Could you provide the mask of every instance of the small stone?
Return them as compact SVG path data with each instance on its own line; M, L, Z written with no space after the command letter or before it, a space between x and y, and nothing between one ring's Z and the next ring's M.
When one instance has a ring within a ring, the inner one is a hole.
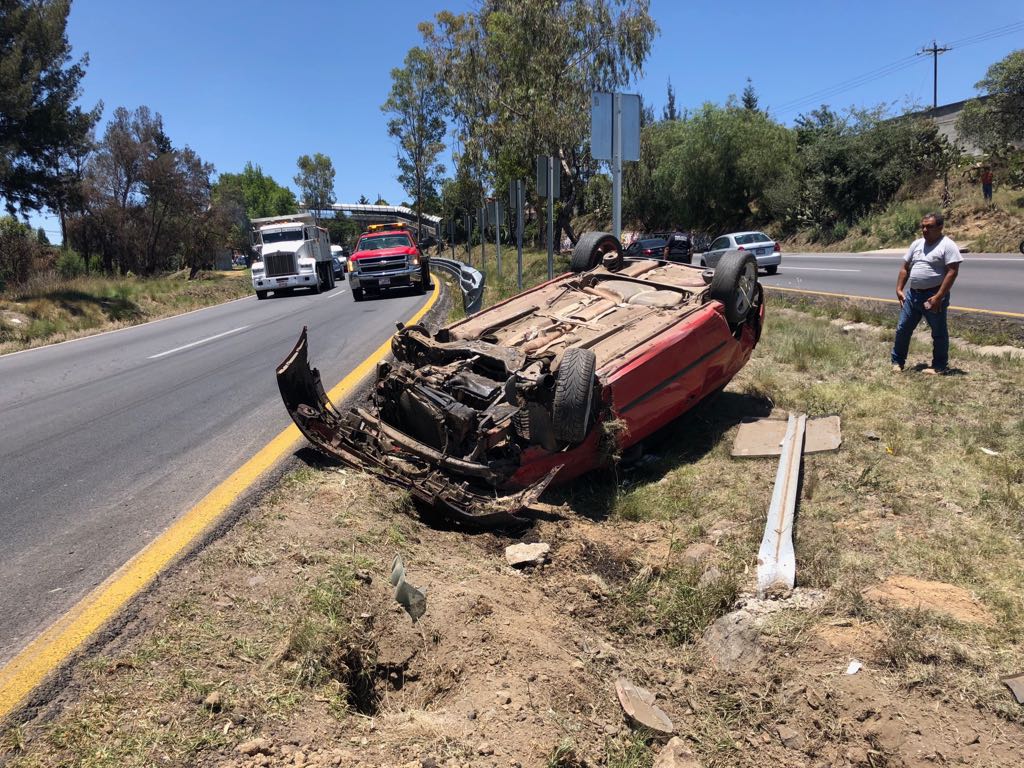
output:
M505 556L509 566L520 567L540 565L546 561L550 550L550 544L537 542L532 544L516 543L505 548Z
M210 710L215 712L220 711L223 705L223 699L219 691L214 691L207 695L203 701L203 706Z
M624 678L619 678L615 683L616 691L620 704L628 717L634 722L657 733L671 735L674 731L674 725L666 713L654 704L655 696L649 691L632 683Z
M161 714L156 718L156 722L161 725L165 725L171 722L171 718L168 714Z
M512 703L512 697L506 693L500 691L496 697L499 705L507 705Z
M710 566L701 576L698 582L698 588L705 589L719 581L723 577L721 572L716 566Z
M266 754L270 752L271 746L271 742L264 738L257 738L241 743L234 750L244 755Z
M696 566L702 564L713 556L718 550L710 544L704 543L695 543L686 548L682 554L682 559L684 564Z
M685 741L679 737L672 737L658 755L653 764L652 768L701 768L701 765L694 754L688 747Z
M783 745L792 749L798 749L803 743L803 735L789 727L784 725L780 725L777 730L778 736Z
M355 579L365 584L372 584L372 575L368 571L364 570L358 570L353 573Z
M480 744L477 748L477 753L485 756L494 754L494 748L488 743L485 742Z
M440 764L439 764L435 758L431 757L425 757L420 762L420 768L441 768Z
M474 722L478 717L478 711L475 709L471 709L467 714L467 719Z

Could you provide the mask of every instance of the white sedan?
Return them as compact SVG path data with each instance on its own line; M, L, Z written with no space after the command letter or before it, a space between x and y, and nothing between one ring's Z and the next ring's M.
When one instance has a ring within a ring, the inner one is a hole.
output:
M725 253L732 250L747 251L752 252L757 262L758 267L764 269L769 275L776 274L782 259L780 245L762 232L756 231L747 231L723 235L715 239L705 253L699 254L700 265L714 268Z

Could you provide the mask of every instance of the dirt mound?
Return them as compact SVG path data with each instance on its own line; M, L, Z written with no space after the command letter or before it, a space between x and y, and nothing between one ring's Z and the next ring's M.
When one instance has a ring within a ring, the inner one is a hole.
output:
M987 624L992 623L992 615L968 591L956 586L940 582L922 580L907 576L899 576L890 578L878 585L865 590L864 597L872 602L912 610L925 610L946 615L961 622Z

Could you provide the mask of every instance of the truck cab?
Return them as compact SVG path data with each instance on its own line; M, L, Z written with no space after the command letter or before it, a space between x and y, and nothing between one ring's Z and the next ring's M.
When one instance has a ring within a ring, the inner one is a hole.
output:
M348 261L347 269L350 287L355 301L362 301L367 293L377 294L396 288L411 288L421 296L430 285L429 261L421 252L412 234L406 227L398 225L375 225L360 236L354 251Z
M258 299L263 300L271 292L278 294L287 293L297 288L306 288L316 293L333 288L335 284L328 234L326 229L316 226L311 216L296 215L253 219L252 246L257 255L252 265L252 281Z

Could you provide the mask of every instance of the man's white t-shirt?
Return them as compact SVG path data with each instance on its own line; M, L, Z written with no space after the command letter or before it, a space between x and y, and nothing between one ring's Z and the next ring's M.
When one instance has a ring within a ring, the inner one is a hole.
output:
M936 288L941 284L948 265L964 261L957 246L949 237L944 236L937 242L929 246L923 237L913 241L904 258L910 269L908 287L912 289L925 289Z

